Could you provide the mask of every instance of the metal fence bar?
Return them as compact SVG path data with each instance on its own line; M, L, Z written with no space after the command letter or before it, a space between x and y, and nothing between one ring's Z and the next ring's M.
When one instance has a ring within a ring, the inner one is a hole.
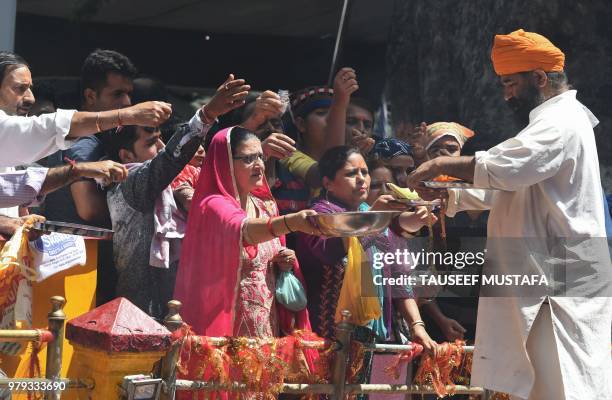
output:
M61 379L63 345L64 331L64 325L66 316L63 310L66 300L60 296L53 296L50 300L52 305L52 309L48 316L48 322L49 330L53 333L54 337L52 341L48 343L47 348L46 370L45 377L52 381ZM45 392L45 400L60 400L61 396L61 390L51 390Z
M228 384L222 384L204 381L200 381L182 380L178 379L175 386L177 390L204 391L223 391L244 392L252 390L246 384L235 382ZM316 393L332 395L335 389L333 384L283 384L281 392L295 394Z
M341 320L336 327L336 339L338 345L335 352L335 358L332 373L332 383L334 387L334 391L331 397L332 400L340 400L344 399L346 382L346 371L350 353L351 339L354 328L349 322L351 314L348 310L341 310Z
M26 330L0 330L0 342L28 341L43 342L47 342L53 340L53 334L51 331L42 329L30 329Z
M163 383L160 395L160 400L173 400L175 397L176 367L180 357L181 341L176 341L161 360L161 363L159 377L161 377ZM170 300L167 304L168 310L168 314L164 319L164 325L169 331L174 332L181 328L184 323L179 313L182 303L177 300Z
M347 384L345 387L345 394L369 394L373 393L380 394L435 394L433 387L426 385L384 384ZM222 384L203 381L177 380L175 386L177 390L204 391L228 391L243 392L252 390L246 384L235 382L228 384ZM283 384L281 392L291 394L326 394L331 395L335 393L336 389L334 384ZM454 394L466 394L481 395L485 392L483 388L479 387L473 387L462 385L456 385L453 387L447 386L448 391L452 390Z
M412 346L410 345L383 344L377 344L373 345L368 345L365 350L368 351L384 352L393 353L399 353L399 352L412 350ZM472 353L474 350L474 346L463 346L464 351L467 353Z
M432 386L426 385L387 384L347 384L347 392L354 394L369 394L373 393L380 394L397 394L401 393L406 394L435 394ZM450 386L447 386L447 392L453 390L453 394L470 394L479 395L484 393L484 389L480 387L473 387L462 385L456 385L454 387Z
M328 347L332 344L329 340L313 341L299 340L300 346L305 348L322 349ZM206 337L208 342L215 346L224 346L231 341L224 337ZM246 343L250 345L256 345L260 344L266 341L259 339L246 339ZM272 341L269 342L272 343Z

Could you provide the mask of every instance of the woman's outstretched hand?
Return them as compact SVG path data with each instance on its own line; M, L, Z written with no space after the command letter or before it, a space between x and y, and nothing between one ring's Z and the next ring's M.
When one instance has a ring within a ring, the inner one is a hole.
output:
M286 220L288 227L291 231L298 231L312 235L316 235L320 234L319 229L308 220L308 216L317 215L317 212L313 210L307 209L308 210L303 210L296 213L286 215Z

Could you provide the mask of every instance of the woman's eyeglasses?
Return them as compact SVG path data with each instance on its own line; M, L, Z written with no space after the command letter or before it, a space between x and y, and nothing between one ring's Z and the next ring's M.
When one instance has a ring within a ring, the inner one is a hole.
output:
M264 154L262 153L258 153L249 155L241 156L234 156L233 159L236 160L240 160L247 166L248 166L252 165L255 161L260 160L263 162L265 161Z

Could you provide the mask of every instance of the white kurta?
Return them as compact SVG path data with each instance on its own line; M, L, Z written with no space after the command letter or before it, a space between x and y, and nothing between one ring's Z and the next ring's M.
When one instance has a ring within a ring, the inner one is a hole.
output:
M10 116L0 110L0 167L11 167L31 163L41 159L57 151L69 148L74 142L66 138L69 132L74 110L59 110L55 113L45 114L35 117Z
M16 207L12 207L0 208L0 215L1 215L14 218L18 218L19 216L19 208L18 206ZM0 174L8 172L15 172L16 170L15 168L11 167L0 167Z
M588 254L601 263L586 263L587 267L574 268L568 263L566 280L585 283L577 292L581 297L549 297L554 332L566 399L606 399L612 396L612 364L610 354L612 311L610 272L612 268L605 238L604 213L597 152L593 128L599 122L576 98L576 91L571 90L550 99L531 111L528 126L514 137L484 152L477 152L474 182L476 187L496 190L450 190L448 215L453 216L458 210L491 209L488 224L487 256L499 273L531 274L538 271L540 258L529 253L532 243L544 238L599 238L589 242L582 242L581 247L590 246ZM534 320L546 297L481 297L479 302L472 384L525 398L529 397L536 373L526 351L525 344ZM517 252L527 253L516 258ZM527 238L519 240L509 238Z

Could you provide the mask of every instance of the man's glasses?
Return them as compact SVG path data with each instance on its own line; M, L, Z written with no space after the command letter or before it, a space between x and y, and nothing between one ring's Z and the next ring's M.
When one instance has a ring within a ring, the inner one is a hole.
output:
M258 160L260 160L263 162L265 161L264 154L262 153L255 153L257 154L253 154L242 156L234 156L233 159L236 160L241 160L246 166L250 166L251 165Z

